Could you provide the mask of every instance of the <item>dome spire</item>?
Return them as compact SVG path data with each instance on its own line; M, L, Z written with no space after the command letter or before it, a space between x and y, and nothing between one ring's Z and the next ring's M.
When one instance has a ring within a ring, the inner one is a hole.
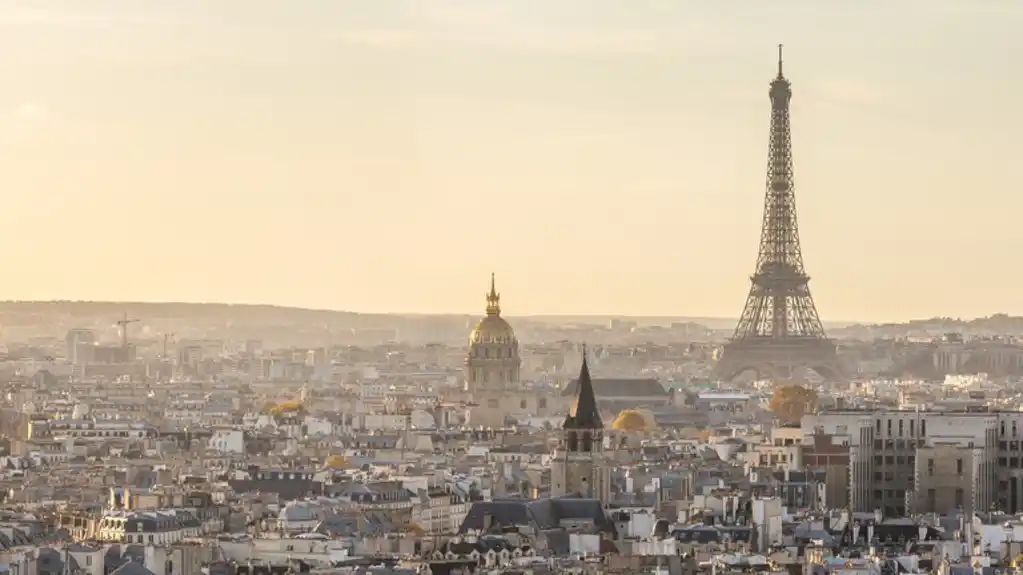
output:
M490 291L486 296L487 303L486 312L488 316L499 316L501 312L500 305L500 294L496 290L495 274L491 273L491 284Z

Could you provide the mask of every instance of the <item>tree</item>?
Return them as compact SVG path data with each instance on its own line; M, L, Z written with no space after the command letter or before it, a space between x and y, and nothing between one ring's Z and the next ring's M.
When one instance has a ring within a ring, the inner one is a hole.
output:
M799 424L804 414L815 409L817 400L817 393L812 389L798 385L784 385L775 388L770 401L769 406L774 415L785 424Z
M303 402L292 400L277 403L268 410L270 415L296 414L300 415L304 409Z

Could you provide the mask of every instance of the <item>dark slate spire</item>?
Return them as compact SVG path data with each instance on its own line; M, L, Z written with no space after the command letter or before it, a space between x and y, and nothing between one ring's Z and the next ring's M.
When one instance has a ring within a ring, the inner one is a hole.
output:
M563 425L563 429L602 429L603 425L597 404L588 367L585 348L584 346L582 365L576 388L576 398Z

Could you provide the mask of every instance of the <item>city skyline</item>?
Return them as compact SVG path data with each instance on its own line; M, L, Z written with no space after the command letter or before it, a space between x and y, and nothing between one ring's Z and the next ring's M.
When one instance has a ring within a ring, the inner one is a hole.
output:
M165 4L58 0L10 2L0 9L0 69L14 84L0 99L0 182L9 200L0 222L6 273L2 299L50 299L245 302L363 312L416 313L481 313L490 272L496 272L506 314L738 317L756 256L767 158L768 85L774 73L775 44L786 44L786 73L791 79L795 180L806 265L824 322L1023 314L1014 287L1021 278L1012 265L1015 190L1023 181L1012 163L1023 116L1012 104L1023 96L1023 80L1007 72L1023 41L1010 33L1023 24L1023 7L952 0L890 4L871 1L838 8L791 2L791 12L750 5L741 13L715 3L623 2L559 2L311 3L289 11L274 2L224 2L208 10L194 0Z

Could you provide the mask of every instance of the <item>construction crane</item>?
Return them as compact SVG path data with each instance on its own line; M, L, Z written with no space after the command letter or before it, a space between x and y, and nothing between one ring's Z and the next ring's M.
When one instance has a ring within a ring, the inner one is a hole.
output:
M135 323L141 321L138 319L129 319L127 312L124 312L123 319L117 321L116 323L120 326L122 338L122 348L128 348L128 327L131 323Z

